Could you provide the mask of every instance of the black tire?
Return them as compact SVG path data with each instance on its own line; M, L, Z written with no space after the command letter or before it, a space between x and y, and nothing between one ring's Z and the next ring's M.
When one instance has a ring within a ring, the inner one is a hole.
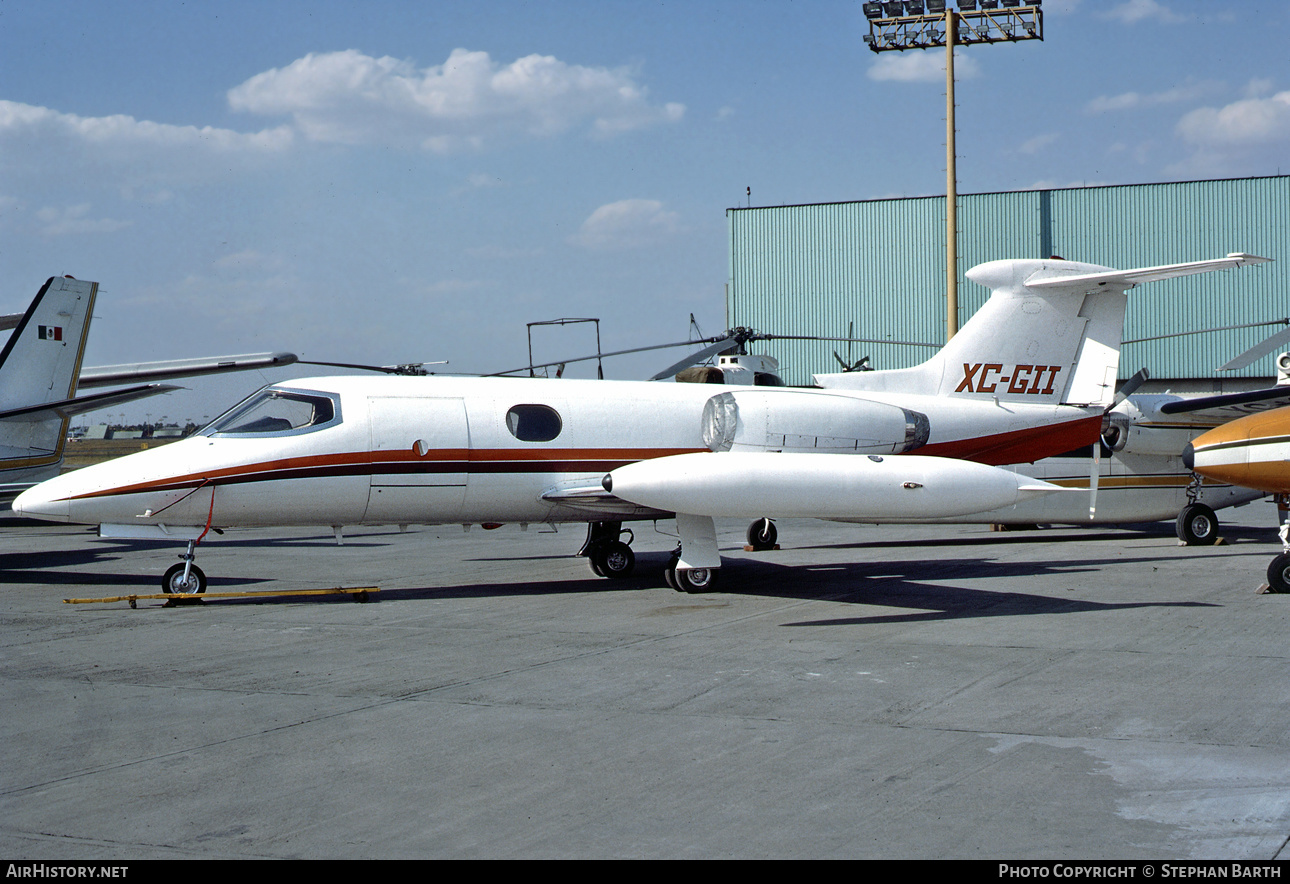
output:
M664 571L664 577L666 582L669 587L677 591L682 591L676 583L676 567L680 557L672 556L666 565Z
M764 551L773 549L777 540L777 530L773 522L768 518L762 518L755 521L749 526L746 536L748 544L756 551Z
M716 583L718 569L708 568L682 569L678 568L673 571L676 589L681 592L694 593L710 591Z
M1200 546L1213 545L1218 539L1219 522L1215 513L1211 508L1203 504L1196 503L1185 506L1178 516L1176 523L1176 532L1179 539L1189 546Z
M173 565L166 571L162 581L162 587L164 592L172 594L194 595L204 593L207 585L206 577L200 568L195 565L191 566L187 583L183 582L184 562Z
M1274 593L1285 593L1290 592L1290 554L1282 553L1274 558L1269 565L1267 572L1267 578L1270 591Z
M613 579L623 578L630 574L634 568L635 562L635 557L633 552L627 544L620 541L611 541L597 547L591 554L592 568L602 576Z

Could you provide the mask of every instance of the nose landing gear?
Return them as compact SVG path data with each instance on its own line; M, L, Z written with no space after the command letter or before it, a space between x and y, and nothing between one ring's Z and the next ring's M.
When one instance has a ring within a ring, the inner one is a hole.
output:
M163 591L167 593L194 595L204 593L207 585L206 577L201 569L194 565L196 540L189 540L186 552L180 556L181 562L171 566L166 572L162 580Z

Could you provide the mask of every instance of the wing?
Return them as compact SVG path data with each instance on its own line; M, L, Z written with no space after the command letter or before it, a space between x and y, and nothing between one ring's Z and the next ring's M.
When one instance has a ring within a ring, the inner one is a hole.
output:
M1166 414L1188 414L1211 419L1216 423L1223 423L1251 414L1290 405L1290 386L1279 386L1266 389L1188 399L1166 403L1160 406L1160 412Z

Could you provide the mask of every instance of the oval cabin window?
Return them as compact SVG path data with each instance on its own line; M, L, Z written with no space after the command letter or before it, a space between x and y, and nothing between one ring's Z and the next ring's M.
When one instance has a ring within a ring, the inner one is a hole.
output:
M554 409L544 405L527 404L512 407L506 414L506 425L509 432L519 440L529 442L544 442L554 440L562 431L562 421L559 415Z

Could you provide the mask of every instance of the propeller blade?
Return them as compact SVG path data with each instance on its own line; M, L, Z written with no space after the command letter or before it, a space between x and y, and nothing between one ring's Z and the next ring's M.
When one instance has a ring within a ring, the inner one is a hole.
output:
M1093 442L1093 456L1091 460L1092 465L1090 479L1090 495L1089 518L1091 522L1094 519L1096 510L1096 502L1100 473L1101 451L1101 440Z
M1135 392L1150 377L1148 369L1144 367L1136 373L1124 383L1114 397L1112 405L1107 410L1109 411L1117 406Z

